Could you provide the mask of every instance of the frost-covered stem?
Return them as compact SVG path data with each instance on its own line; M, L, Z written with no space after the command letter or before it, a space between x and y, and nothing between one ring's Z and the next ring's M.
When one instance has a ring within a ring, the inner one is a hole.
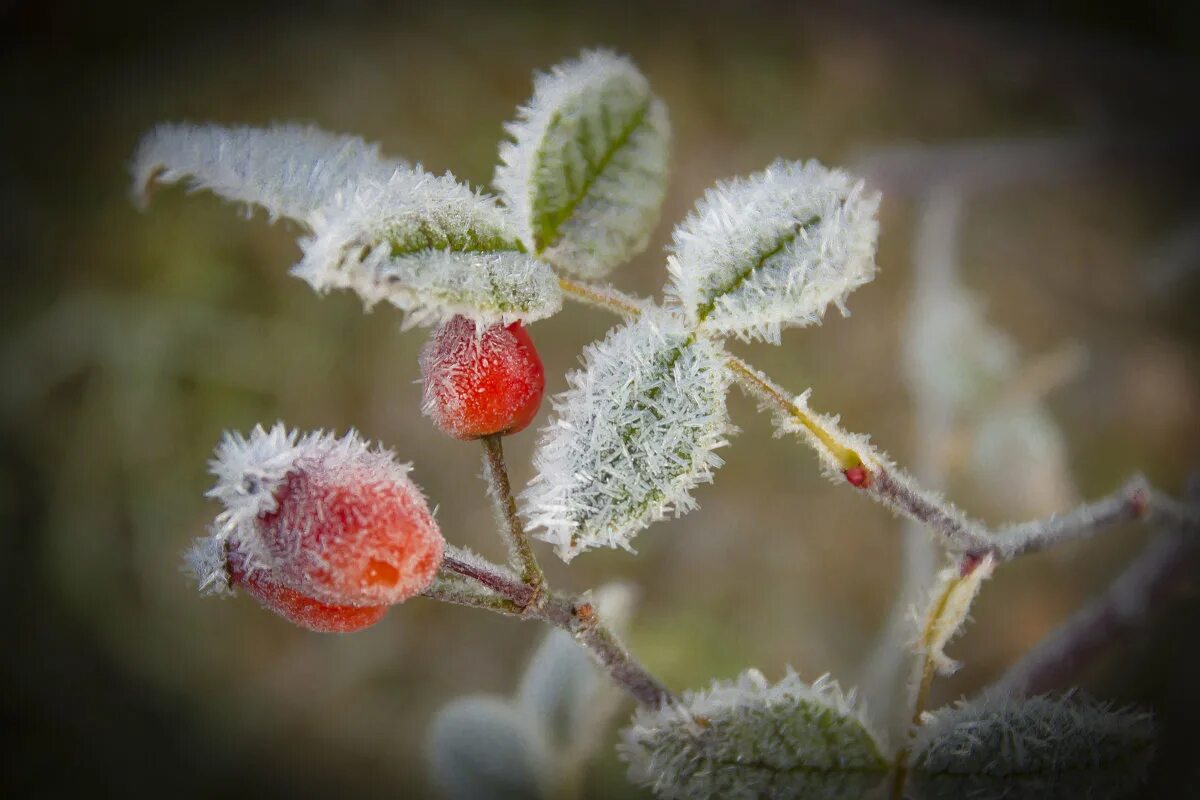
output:
M510 598L491 591L484 591L455 577L443 574L436 577L433 583L422 592L422 596L443 602L483 609L514 616L521 615L523 607Z
M490 610L527 619L538 619L566 631L582 646L588 649L613 680L641 704L656 707L674 698L669 690L643 667L629 652L621 642L600 620L594 604L584 598L560 595L550 592L544 583L538 592L500 567L475 558L469 560L450 555L443 558L443 571L476 583L490 591L494 596L476 594L454 585L453 579L441 578L423 594L434 599Z
M647 304L645 300L628 295L611 287L578 281L559 276L559 285L565 297L584 304L604 309L625 317L636 317L640 315Z
M1196 531L1200 526L1200 514L1152 488L1143 476L1137 475L1130 479L1118 490L1099 500L1084 504L1067 513L1032 522L1008 526L997 530L992 538L991 549L1005 561L1027 553L1037 552L1067 541L1089 537L1109 526L1124 521L1142 521L1170 529Z
M1160 533L1106 591L1072 616L1030 651L989 690L1009 695L1034 696L1069 685L1077 681L1079 674L1107 649L1139 630L1154 611L1167 603L1195 572L1200 551L1200 540L1195 529L1187 530L1176 528Z
M510 558L515 568L519 568L523 582L536 594L541 590L546 580L518 514L507 471L500 435L490 435L482 438L485 453L484 464L484 474L489 486L489 495L493 502L498 524L508 541Z
M551 596L543 609L543 619L571 634L574 639L589 650L614 681L620 685L644 706L658 707L675 699L670 691L634 659L616 635L599 621L596 608L592 603L580 598L566 598Z
M449 554L443 557L442 569L472 581L511 601L515 605L517 613L523 613L528 609L535 596L533 588L523 582L515 580L498 568L480 563L478 559L469 561L457 558Z
M812 415L804 413L787 393L764 374L741 359L731 355L726 362L737 383L750 395L783 416L788 417L807 430L844 470L862 466L865 461L859 453L838 443L828 430Z

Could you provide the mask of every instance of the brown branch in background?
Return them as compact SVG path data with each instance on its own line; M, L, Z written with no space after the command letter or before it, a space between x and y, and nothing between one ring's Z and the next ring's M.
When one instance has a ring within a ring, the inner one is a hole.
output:
M988 690L1017 695L1032 696L1069 686L1101 655L1142 628L1154 612L1164 606L1185 589L1195 590L1196 570L1200 562L1200 531L1194 527L1166 529L1154 539L1137 559L1102 594L1076 613L1029 652Z

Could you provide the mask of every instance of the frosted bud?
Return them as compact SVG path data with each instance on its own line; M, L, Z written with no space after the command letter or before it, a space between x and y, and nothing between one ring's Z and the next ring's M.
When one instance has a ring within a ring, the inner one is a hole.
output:
M670 129L665 105L651 93L647 81L628 59L605 51L590 51L535 77L534 95L505 129L513 140L501 145L499 164L493 183L506 205L514 212L524 245L564 271L584 277L601 277L645 248L665 194Z
M668 265L672 280L668 294L681 305L691 323L712 334L778 342L783 327L818 323L831 302L845 313L844 301L851 291L874 278L879 194L864 191L863 185L839 170L830 170L815 162L777 161L760 173L720 183L708 191L692 213L675 229Z
M724 401L730 379L719 345L689 336L681 319L660 310L645 312L640 318L612 330L604 340L585 348L583 369L568 374L569 389L553 399L554 415L543 431L533 460L538 474L523 494L523 512L542 539L555 544L558 555L567 561L585 550L603 546L627 548L634 534L673 511L677 516L696 507L690 490L712 480L713 470L723 463L714 451L724 445L731 429Z
M790 669L784 679L771 686L759 671L750 669L733 682L715 682L709 690L686 692L679 702L656 709L638 708L631 727L624 731L619 753L629 764L630 779L651 788L658 797L694 800L701 798L860 798L883 780L888 768L879 739L870 731L852 692L846 695L827 675L808 686Z

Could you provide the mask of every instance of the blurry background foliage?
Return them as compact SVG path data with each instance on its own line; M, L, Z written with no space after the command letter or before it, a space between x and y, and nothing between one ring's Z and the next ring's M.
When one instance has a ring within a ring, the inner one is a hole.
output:
M416 361L423 333L398 334L399 316L383 306L369 315L345 292L322 299L285 273L298 254L287 226L245 221L213 196L163 190L144 216L129 203L126 166L138 137L158 120L252 123L302 119L383 142L383 150L482 186L490 180L502 124L531 92L531 73L598 44L631 54L669 106L676 137L666 213L648 252L613 277L621 287L647 294L662 286L668 231L713 180L759 169L778 155L849 166L878 147L1030 136L1092 141L1064 175L1031 174L968 202L961 277L986 300L988 316L1032 356L1072 339L1087 346L1087 367L1048 401L1065 432L1074 479L1084 497L1106 492L1136 468L1176 494L1200 453L1198 342L1200 235L1193 56L1197 11L1142 3L996 4L1005 16L933 5L724 3L539 5L437 3L420 10L380 3L215 3L0 3L0 246L6 273L0 300L2 448L0 581L5 617L0 718L11 730L0 792L45 794L80 783L98 795L423 797L430 791L421 749L432 711L459 694L510 691L542 631L473 611L412 600L370 631L345 637L305 634L248 601L204 600L178 571L179 553L214 515L205 463L222 430L282 419L303 429L356 427L411 460L450 540L501 556L480 485L478 448L447 440L420 416ZM849 682L885 615L896 576L899 524L883 510L824 480L797 442L772 438L768 420L735 392L730 409L742 431L698 512L639 536L639 554L592 552L566 570L546 553L552 580L577 589L625 578L643 589L629 639L646 664L675 688L698 687L756 665L775 680L790 663L809 681L827 670ZM884 185L879 278L850 298L853 317L785 335L784 346L741 349L789 389L815 388L813 401L907 462L912 447L910 402L900 375L900 334L909 297L914 201L927 177L918 171ZM937 689L942 701L983 684L1116 572L1146 535L1133 529L1011 566L985 590L974 625L952 652L969 666ZM1096 693L1154 707L1163 725L1157 785L1198 787L1192 733L1200 713L1194 670L1199 651L1194 599L1178 606L1085 679ZM601 312L575 307L532 328L555 392L583 346L615 322ZM587 779L588 797L636 796L608 746ZM958 491L951 493L991 521L1005 518L1006 498ZM515 485L528 480L532 430L509 441Z

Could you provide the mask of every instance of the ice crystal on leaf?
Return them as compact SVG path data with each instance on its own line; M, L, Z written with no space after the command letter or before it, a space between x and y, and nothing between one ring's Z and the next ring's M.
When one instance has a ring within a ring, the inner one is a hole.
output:
M300 240L305 255L292 271L319 291L345 287L359 294L368 306L384 299L407 313L411 323L428 324L443 322L460 313L483 324L541 319L555 313L562 303L557 281L550 267L522 252L507 214L488 196L477 193L448 175L434 176L418 168L395 171L386 181L363 180L312 216L313 235Z
M569 389L553 399L555 414L543 432L533 459L538 473L524 493L524 513L541 538L556 545L556 553L567 562L580 552L600 546L628 548L634 534L673 511L678 516L697 506L689 492L700 483L711 482L713 471L723 463L713 450L724 445L730 428L725 402L730 377L718 345L689 336L681 319L660 310L644 313L640 318L612 330L606 339L588 346L583 353L584 367L567 375Z
M1151 714L1133 709L1120 709L1071 693L1063 696L1009 697L996 694L926 715L925 722L917 731L912 750L914 775L930 797L1117 797L1134 782L1153 746L1154 726Z
M584 277L601 277L645 248L665 194L670 129L665 105L651 93L648 82L628 59L605 51L586 51L579 57L535 77L534 95L506 128L513 140L503 144L493 184L517 219L523 244L562 270Z
M708 691L685 692L681 701L660 708L640 707L623 735L620 753L629 764L630 779L649 787L661 798L735 798L859 798L881 781L887 769L883 746L871 731L852 693L846 694L827 675L808 686L792 670L776 685L769 685L763 675L752 668L731 682L716 681Z
M827 169L813 160L805 163L780 160L755 175L723 182L708 191L691 214L675 229L668 265L673 280L668 293L679 302L693 324L711 333L778 343L781 328L818 323L831 302L845 312L844 301L851 291L874 278L878 195L867 191L843 171Z
M299 241L304 255L292 271L319 292L350 288L369 306L385 300L407 313L407 324L435 324L460 314L485 324L542 319L561 307L561 294L552 268L524 253L509 213L492 198L459 183L450 175L436 176L398 161L379 158L377 148L357 138L330 134L312 127L285 125L265 129L163 124L142 139L134 163L135 191L144 195L154 181L173 183L191 175L193 188L207 188L227 198L262 205L273 217L286 216L302 222L309 233Z
M208 124L160 124L140 141L132 167L135 197L144 205L155 183L172 184L187 178L191 190L207 189L227 199L262 206L273 220L284 217L307 223L311 214L331 201L337 193L368 177L382 181L404 165L401 161L380 157L377 146L355 136L333 134L310 125L286 124L263 128L243 126L230 127Z

